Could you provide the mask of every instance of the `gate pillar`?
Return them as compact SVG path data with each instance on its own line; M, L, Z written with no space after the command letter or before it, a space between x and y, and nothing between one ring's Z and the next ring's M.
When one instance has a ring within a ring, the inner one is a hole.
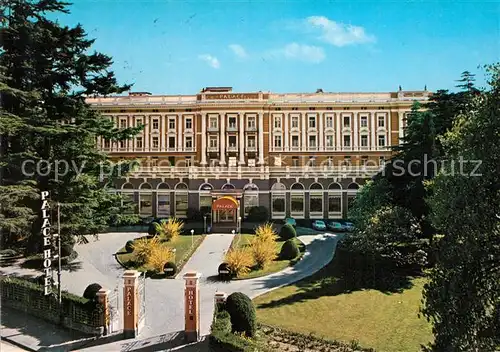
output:
M100 319L101 324L104 328L103 334L104 336L108 335L109 331L110 316L110 312L108 299L110 292L110 291L103 288L102 288L96 293L98 303L100 303L102 308Z
M187 342L195 342L199 340L200 334L200 317L199 304L200 300L199 289L199 280L201 276L201 273L193 272L188 272L184 275L185 283L185 335Z
M137 337L139 328L139 304L138 279L140 275L140 272L133 270L126 270L123 275L124 283L124 305L123 303L124 311L124 319L123 330L125 338L133 338Z

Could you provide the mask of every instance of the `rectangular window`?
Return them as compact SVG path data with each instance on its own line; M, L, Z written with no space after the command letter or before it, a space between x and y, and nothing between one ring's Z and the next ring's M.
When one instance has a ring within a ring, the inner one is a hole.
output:
M343 127L345 128L349 128L350 126L350 116L344 116L343 119Z
M192 119L190 118L186 118L185 123L185 129L192 129Z
M345 135L343 136L343 140L344 144L343 142L344 147L350 147L351 145L351 136L349 135Z
M170 199L169 194L162 194L158 193L157 198L157 209L158 215L170 215Z
M142 118L137 118L135 121L135 126L138 127L142 126L143 125L143 121Z
M346 156L345 158L344 156L343 164L346 166L350 166L351 164L351 158L350 156Z
M379 165L384 165L385 163L385 158L384 156L380 156L379 159Z
M361 116L360 121L360 127L367 127L367 116Z
M159 138L157 137L152 137L152 147L154 148L158 148L159 146Z
M274 147L279 148L281 148L281 136L274 136Z
M193 148L193 137L189 136L187 137L186 138L185 142L185 146L188 150L189 149Z
M176 146L176 141L175 137L169 137L168 140L168 147L171 148L175 148Z
M110 148L110 141L108 140L104 140L104 148Z
M342 212L341 205L341 197L340 195L330 194L328 197L328 212L333 214L337 214Z
M309 158L308 165L311 166L315 166L316 164L316 160L314 156L310 156Z
M292 147L299 147L299 136L294 135L291 137Z
M229 144L228 142L229 147L235 148L237 143L237 137L235 136L229 136L228 139Z
M192 163L191 162L191 156L190 158L189 156L185 158L185 165L186 167L190 167Z
M274 128L281 128L281 116L275 116L274 119Z
M152 125L152 129L154 130L158 130L159 128L159 120L155 118L154 120L153 118Z
M368 156L362 156L361 160L361 164L362 166L366 166L366 165L368 161Z
M362 135L360 136L361 140L361 146L363 147L367 147L368 145L368 136L366 135Z
M333 128L333 116L327 116L326 119L326 128Z
M228 128L231 128L236 129L236 117L229 117L228 120Z
M175 130L175 118L169 118L169 129L171 129Z
M143 142L142 137L136 137L136 148L143 148Z
M316 128L316 117L314 116L310 116L308 122L309 120L309 128Z
M300 166L299 161L299 157L297 156L293 156L292 159L292 166L296 167Z
M247 145L248 147L255 148L256 146L256 141L255 136L248 136Z
M293 116L291 119L291 128L298 128L299 126L299 120L298 116Z
M120 122L120 128L124 129L125 128L127 127L127 120L125 119L121 119Z
M384 147L386 145L385 140L385 135L379 135L378 138L378 146L380 147Z
M255 116L249 116L247 119L247 127L250 129L255 129L256 127L256 121Z
M209 147L212 148L217 148L218 146L218 141L217 136L210 136L209 141Z
M126 141L119 141L119 148L124 149L122 148L126 148Z
M332 135L327 135L326 138L326 146L329 147L333 147L334 145L334 136Z
M209 120L209 128L218 128L218 118L216 117L210 117Z
M309 136L309 147L315 148L316 146L316 136Z
M384 127L385 125L385 117L383 116L379 116L378 119L378 127Z

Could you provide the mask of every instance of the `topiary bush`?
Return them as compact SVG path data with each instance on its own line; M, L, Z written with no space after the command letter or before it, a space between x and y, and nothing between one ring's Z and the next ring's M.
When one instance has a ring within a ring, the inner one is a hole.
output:
M166 276L174 276L177 272L177 267L175 263L171 261L170 261L164 264L163 271L164 272ZM174 269L172 270L166 270L168 269Z
M130 240L126 242L126 244L125 249L127 253L132 253L134 249L134 241L132 240Z
M300 251L297 244L296 243L293 239L289 239L282 245L280 253L280 259L286 260L290 260L294 259L298 257L300 253Z
M250 298L246 295L240 292L236 292L228 295L226 302L226 309L231 318L232 332L244 333L248 337L254 337L256 332L256 310Z
M62 243L61 246L61 257L66 257L70 256L73 252L74 243Z
M279 235L281 239L286 241L287 240L291 239L297 236L295 228L290 224L287 224L282 227L280 232Z
M97 283L93 283L93 284L88 285L83 294L83 297L89 300L95 301L94 300L96 299L98 291L103 287L101 285Z
M157 225L155 224L159 224L157 222L153 222L149 224L148 232L149 236L155 236L157 233Z
M263 206L254 206L249 209L248 218L247 216L247 221L251 222L260 223L268 221L269 217L269 213L267 208Z

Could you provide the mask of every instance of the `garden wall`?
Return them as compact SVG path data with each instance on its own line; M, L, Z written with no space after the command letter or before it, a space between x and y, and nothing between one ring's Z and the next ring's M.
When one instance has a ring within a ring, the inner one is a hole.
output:
M29 281L11 277L0 278L1 294L1 304L27 313L55 324L61 324L59 303L54 296L45 296L43 286L37 284ZM96 336L101 336L104 332L104 325L102 309L96 303L81 297L64 292L62 299L62 325L67 328L73 330Z

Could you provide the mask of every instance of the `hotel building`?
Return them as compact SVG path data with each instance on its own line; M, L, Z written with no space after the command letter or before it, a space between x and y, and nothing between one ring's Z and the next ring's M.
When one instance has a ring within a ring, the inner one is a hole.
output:
M189 208L206 213L212 223L233 223L245 217L251 207L260 205L267 207L272 218L278 219L286 217L320 219L345 218L351 202L362 185L375 174L391 155L390 147L398 144L404 132L406 117L415 101L426 102L432 93L426 91L400 91L383 93L327 93L320 89L313 93L281 94L265 92L236 93L229 87L208 87L194 95L160 96L137 92L124 96L87 98L89 103L121 128L144 125L143 131L132 140L115 143L105 140L97 141L104 152L108 152L113 160L132 159L139 161L139 166L116 183L116 189L137 205L137 212L143 217L187 217Z

